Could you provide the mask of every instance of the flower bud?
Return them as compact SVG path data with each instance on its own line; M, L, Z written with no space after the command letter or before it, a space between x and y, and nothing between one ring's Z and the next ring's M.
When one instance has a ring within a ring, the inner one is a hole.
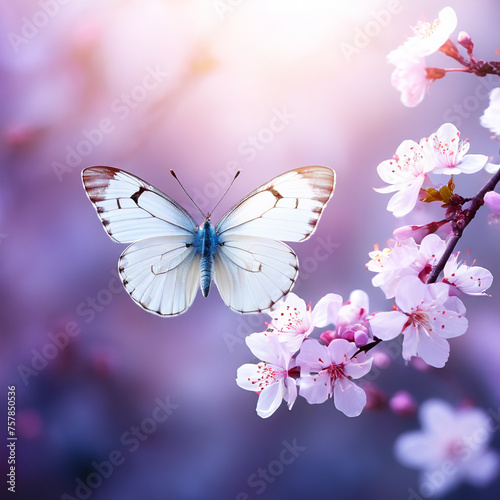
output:
M396 414L400 416L411 416L415 413L417 409L417 405L413 397L406 391L398 391L389 401L389 406L392 411Z
M470 36L465 31L461 31L458 36L458 43L466 49L469 55L472 53L474 46Z

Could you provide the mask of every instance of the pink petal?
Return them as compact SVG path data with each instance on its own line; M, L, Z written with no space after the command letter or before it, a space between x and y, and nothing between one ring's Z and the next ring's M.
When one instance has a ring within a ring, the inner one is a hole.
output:
M398 336L402 331L405 324L408 319L406 315L398 311L391 311L389 312L381 312L377 313L369 319L369 321L373 334L377 337L383 340L390 340Z
M485 194L484 199L485 204L495 213L500 214L500 193L494 192L495 191L490 191Z
M299 385L299 394L303 397L311 404L320 404L324 402L328 399L331 386L330 384L329 375L325 373L320 375L307 375L302 377L302 375L298 381Z
M330 293L320 299L314 308L312 314L312 321L315 326L321 328L331 324L336 324L339 310L342 306L343 300L340 295Z
M271 385L267 387L260 393L258 401L256 410L258 415L262 418L267 418L271 416L277 409L280 405L282 401L284 393L284 382L279 382Z
M337 380L334 390L334 401L335 407L349 417L354 417L360 415L366 404L366 393L359 387L347 378Z
M306 374L311 371L320 372L325 367L331 365L330 355L327 347L321 344L315 339L307 339L302 345L300 352L297 357L296 360L297 365L301 367L301 374L304 369Z

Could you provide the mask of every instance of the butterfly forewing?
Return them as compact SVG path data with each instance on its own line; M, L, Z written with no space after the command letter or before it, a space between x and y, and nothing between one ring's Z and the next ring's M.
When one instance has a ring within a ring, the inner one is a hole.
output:
M128 243L150 237L166 235L193 234L197 227L196 221L180 205L159 190L137 177L126 172L110 167L89 167L82 172L82 178L85 189L89 198L94 205L106 231L112 239L120 243Z
M217 225L217 231L222 236L229 233L260 237L265 237L285 241L304 241L313 233L320 218L323 210L333 193L335 182L335 175L332 169L315 165L314 167L304 167L290 171L275 178L253 191L234 207L226 213Z

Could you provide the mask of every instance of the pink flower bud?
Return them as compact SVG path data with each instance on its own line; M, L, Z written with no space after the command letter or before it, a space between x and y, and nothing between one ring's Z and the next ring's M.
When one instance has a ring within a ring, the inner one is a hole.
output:
M327 345L329 345L331 341L337 338L338 338L337 332L329 330L330 331L326 331L320 334L320 338L324 341L325 341Z
M392 411L396 414L400 416L411 416L415 413L417 409L417 405L413 397L408 392L404 391L398 391L389 401L389 406Z
M471 54L473 50L474 45L472 41L470 36L465 31L461 31L458 36L458 43L467 49L468 54Z
M366 332L362 330L358 330L354 335L354 340L357 347L361 347L365 346L368 342L369 341L369 337L367 333Z

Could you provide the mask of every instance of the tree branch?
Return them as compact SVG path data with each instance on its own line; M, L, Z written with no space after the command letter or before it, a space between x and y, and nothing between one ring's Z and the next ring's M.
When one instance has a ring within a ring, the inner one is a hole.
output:
M440 274L467 226L475 216L480 207L484 204L484 197L487 192L493 191L500 179L500 168L475 196L471 198L471 204L469 208L463 211L465 218L463 223L459 226L452 223L454 233L448 242L445 251L429 276L427 283L428 284L436 282L437 278Z

